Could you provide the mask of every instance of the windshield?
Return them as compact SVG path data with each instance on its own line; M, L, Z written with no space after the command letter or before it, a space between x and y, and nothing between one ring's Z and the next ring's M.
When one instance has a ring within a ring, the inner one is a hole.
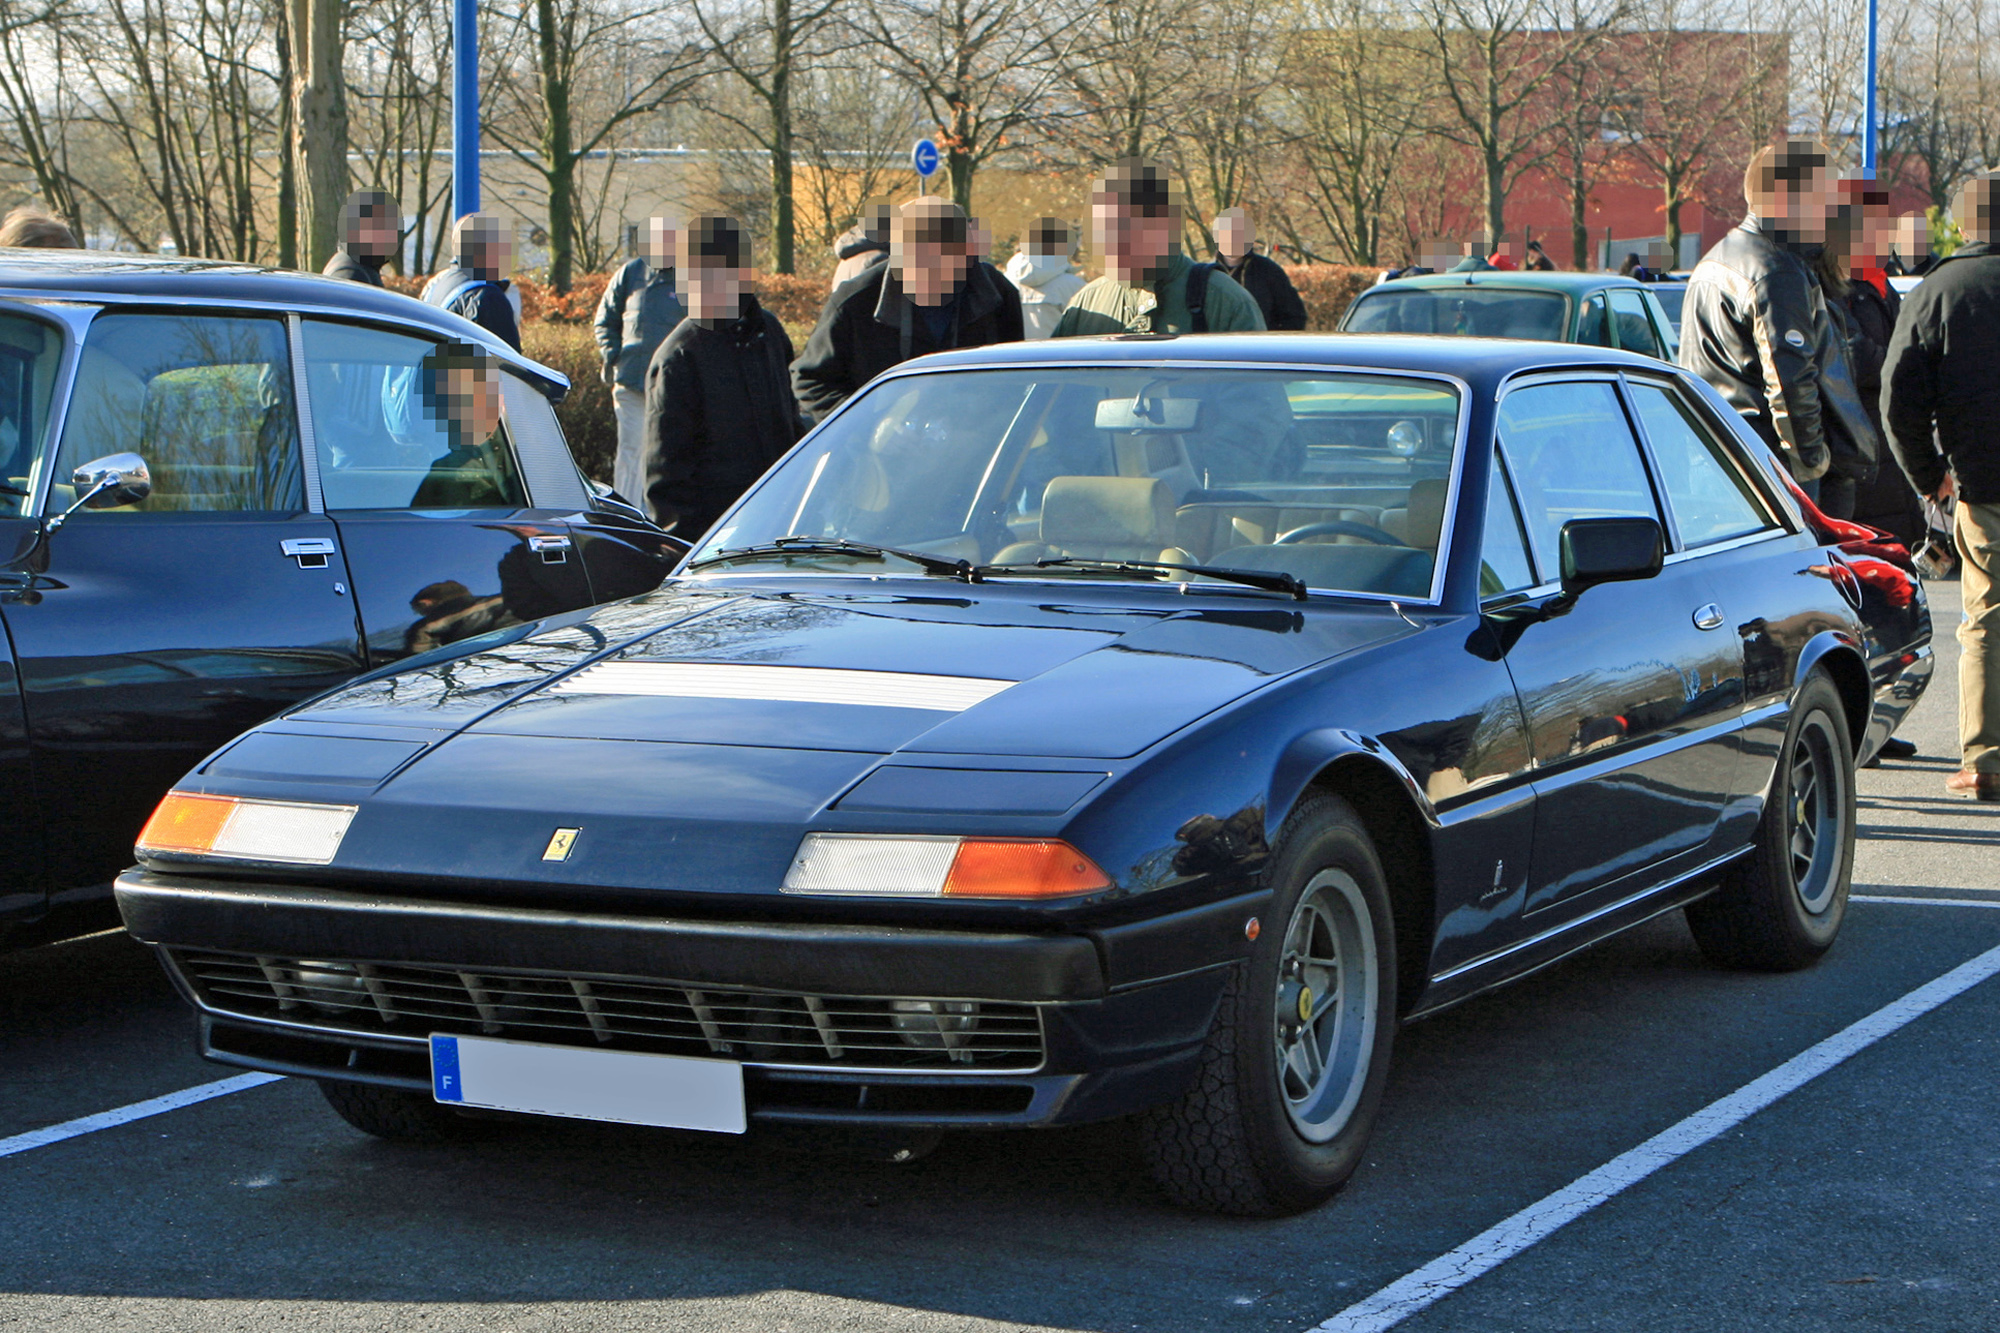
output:
M1102 570L1037 568L1037 561L1157 561L1290 573L1311 588L1413 597L1429 595L1458 435L1458 391L1440 381L1338 372L1066 365L909 376L877 383L769 475L695 553L693 563L792 537L863 543L979 566L1007 565L1039 577L1102 577ZM741 556L709 567L725 571L761 561L851 572L863 553L817 549ZM896 573L916 573L914 561L874 557Z
M1343 331L1377 333L1388 332L1456 335L1565 342L1566 300L1560 293L1488 287L1400 288L1390 283L1357 297L1342 325Z

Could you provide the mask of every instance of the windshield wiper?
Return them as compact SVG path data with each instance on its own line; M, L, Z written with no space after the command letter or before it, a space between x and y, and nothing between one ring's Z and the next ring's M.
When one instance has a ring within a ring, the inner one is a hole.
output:
M784 537L766 543L723 549L688 564L689 569L746 558L765 556L832 554L876 559L899 558L917 565L927 574L955 578L968 583L979 581L979 571L970 562L843 539L806 537Z
M1103 572L1129 572L1156 575L1162 572L1180 572L1208 577L1269 591L1280 592L1302 601L1307 599L1308 589L1303 582L1290 573L1136 560L1106 560L1072 557L1051 557L1020 565L982 565L974 572L981 575L1052 567L1071 568Z

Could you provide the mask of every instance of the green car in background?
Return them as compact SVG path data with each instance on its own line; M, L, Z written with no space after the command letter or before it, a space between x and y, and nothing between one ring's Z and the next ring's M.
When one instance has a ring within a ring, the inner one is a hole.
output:
M1366 290L1351 303L1338 326L1341 332L1442 334L1562 342L1621 348L1672 362L1678 347L1677 329L1648 284L1614 274L1482 270L1391 279Z

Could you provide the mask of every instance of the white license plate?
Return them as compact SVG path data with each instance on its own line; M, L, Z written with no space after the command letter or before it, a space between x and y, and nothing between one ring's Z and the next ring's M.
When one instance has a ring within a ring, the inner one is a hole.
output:
M741 1064L733 1061L567 1047L439 1034L430 1037L434 1098L440 1103L592 1120L739 1134L746 1132L747 1121Z

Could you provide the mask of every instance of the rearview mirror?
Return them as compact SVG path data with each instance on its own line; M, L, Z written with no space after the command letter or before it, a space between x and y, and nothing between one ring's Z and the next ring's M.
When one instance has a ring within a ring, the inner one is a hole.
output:
M137 453L118 453L93 460L76 468L71 479L82 506L93 509L113 508L138 503L149 497L151 488L149 468L144 458Z
M1202 401L1198 398L1175 398L1141 395L1131 399L1105 399L1096 404L1095 427L1099 430L1126 432L1185 432L1195 429Z
M1663 568L1664 538L1660 524L1651 517L1611 517L1570 520L1563 525L1559 537L1562 592L1572 598L1588 587L1611 582L1654 578Z

